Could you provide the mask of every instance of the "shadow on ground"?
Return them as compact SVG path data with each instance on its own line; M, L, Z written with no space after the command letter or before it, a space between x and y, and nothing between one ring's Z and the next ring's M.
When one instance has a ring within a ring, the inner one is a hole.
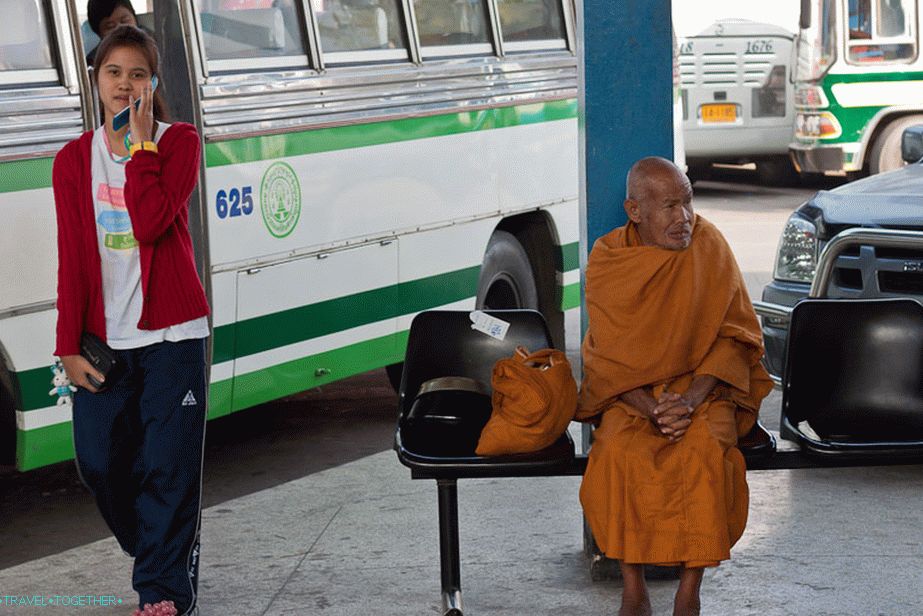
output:
M248 494L253 493L391 448L396 414L396 397L383 370L378 370L208 422L206 439L203 506L208 507ZM0 569L53 554L110 536L88 492L80 482L73 462L65 462L26 473L6 473L0 476Z

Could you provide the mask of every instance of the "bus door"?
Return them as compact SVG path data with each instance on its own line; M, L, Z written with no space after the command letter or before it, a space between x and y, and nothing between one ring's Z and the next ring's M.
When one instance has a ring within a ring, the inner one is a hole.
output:
M319 83L317 36L325 36L329 62L409 60L398 1L352 4L335 22L330 3L315 2L313 14L300 1L228 2L197 0L177 9L172 2L155 2L155 10L175 11L178 19L163 19L163 23L187 24L191 31L165 29L164 38L189 41L184 67L171 57L167 79L180 81L175 95L188 96L187 106L204 139L203 174L200 195L214 322L210 417L221 415L395 361L399 349L395 335L397 324L398 240L389 230L394 216L382 200L395 191L385 168L364 160L352 148L332 147L326 141L343 133L307 130L306 123L326 112L326 98L335 109L338 97L330 97L331 77ZM354 29L344 28L342 20L348 18ZM325 105L310 102L324 96Z
M77 56L69 24L67 3L62 0L4 0L0 25L0 209L3 221L0 230L0 393L0 463L12 463L13 452L21 470L68 458L72 450L70 434L70 404L58 403L61 396L50 395L56 318L57 229L52 184L52 165L55 154L67 142L79 136L92 120L83 96L86 91L85 73L78 71Z

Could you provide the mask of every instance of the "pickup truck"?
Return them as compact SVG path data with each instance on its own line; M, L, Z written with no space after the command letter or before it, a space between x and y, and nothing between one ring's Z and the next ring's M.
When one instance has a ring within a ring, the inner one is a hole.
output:
M762 318L767 368L774 377L780 377L784 371L789 311L796 303L806 297L851 298L913 298L923 303L923 153L923 125L906 129L902 136L902 157L907 164L900 169L854 181L831 190L821 190L794 211L784 227L777 252L773 281L764 288L761 302L753 303Z

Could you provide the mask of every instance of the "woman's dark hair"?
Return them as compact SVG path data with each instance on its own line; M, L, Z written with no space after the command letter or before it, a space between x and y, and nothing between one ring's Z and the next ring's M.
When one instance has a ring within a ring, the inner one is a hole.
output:
M152 37L139 28L128 25L123 25L116 28L105 37L97 48L93 68L93 77L98 89L98 76L105 62L113 50L120 47L134 47L144 56L150 68L152 75L159 75L159 53L155 42ZM164 122L169 121L169 112L160 86L153 94L153 115L155 120ZM104 108L100 106L101 122L105 121Z
M128 9L135 17L137 22L137 15L130 1L131 0L89 0L87 4L87 20L90 27L99 37L100 33L100 25L102 21L113 13L118 6L122 6Z

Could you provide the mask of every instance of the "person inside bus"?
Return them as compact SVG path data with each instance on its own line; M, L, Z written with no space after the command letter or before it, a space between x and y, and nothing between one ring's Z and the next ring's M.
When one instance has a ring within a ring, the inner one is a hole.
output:
M209 335L209 306L195 266L188 224L188 201L198 179L201 141L192 124L168 123L165 101L151 86L160 64L154 39L134 26L122 25L110 32L99 45L93 73L103 117L101 126L68 143L55 157L52 176L57 217L58 275L56 351L71 382L78 387L73 404L73 437L78 471L123 550L134 558L132 583L139 596L138 616L196 615L202 459L206 412L205 338ZM107 345L119 365L105 376L81 355L83 335L91 334ZM118 129L112 125L115 114L131 104L128 124Z
M138 26L137 16L130 0L89 0L87 4L87 20L91 30L101 39L105 38L108 34L120 25ZM86 56L87 65L92 67L98 46L92 49Z
M580 492L581 503L598 546L607 557L619 560L624 581L620 616L652 614L644 576L644 565L679 566L681 571L673 615L699 614L702 571L730 558L730 550L745 528L748 504L744 459L735 444L755 424L761 401L773 387L760 361L763 351L761 330L732 252L716 227L693 212L691 182L673 163L661 158L644 158L631 167L624 206L630 221L597 240L591 252L586 272L586 302L590 324L582 347L584 371L577 418L598 424Z

